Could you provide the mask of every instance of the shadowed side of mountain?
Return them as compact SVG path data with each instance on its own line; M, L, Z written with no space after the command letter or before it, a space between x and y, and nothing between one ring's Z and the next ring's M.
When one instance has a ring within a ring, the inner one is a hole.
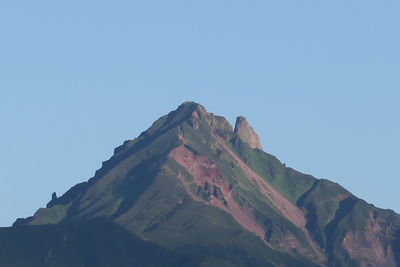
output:
M97 267L150 267L163 266L167 267L196 266L218 267L259 266L276 266L278 262L283 266L314 266L309 263L293 259L284 254L260 247L255 239L244 239L242 244L236 242L228 245L223 242L213 242L203 243L200 239L191 245L182 246L174 251L169 250L150 242L143 240L112 221L104 218L87 220L71 223L34 226L22 226L7 228L0 228L0 262L2 267L69 267L74 266ZM241 235L239 228L230 234ZM247 251L242 248L243 243L248 245ZM218 239L223 240L224 235L220 235Z
M195 262L191 262L190 257L171 252L142 240L113 222L105 219L97 219L88 221L82 221L78 223L34 226L22 226L10 228L0 228L0 262L2 267L31 267L48 266L52 267L75 266L100 267L116 266L123 267L141 266L145 267L149 266L194 266Z

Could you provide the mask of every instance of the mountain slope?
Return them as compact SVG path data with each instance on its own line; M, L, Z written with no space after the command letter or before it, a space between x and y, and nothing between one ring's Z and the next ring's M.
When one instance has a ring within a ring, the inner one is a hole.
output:
M55 197L50 201L45 209L39 209L33 217L17 220L15 226L30 227L77 224L99 218L116 223L133 235L160 248L191 260L191 264L209 266L303 266L396 266L400 253L398 243L400 217L393 212L378 209L357 198L340 186L327 180L319 180L286 167L272 155L263 152L257 135L244 117L239 117L234 130L225 118L207 112L200 104L187 102L159 119L136 139L127 141L121 146L115 149L114 154L89 181L76 185L59 198Z
M140 266L196 266L189 257L171 252L144 241L128 232L124 229L111 221L103 219L97 219L88 221L82 221L78 223L35 226L22 226L10 228L0 228L0 262L2 267L34 266L52 266L56 267L71 266L117 266L121 267Z

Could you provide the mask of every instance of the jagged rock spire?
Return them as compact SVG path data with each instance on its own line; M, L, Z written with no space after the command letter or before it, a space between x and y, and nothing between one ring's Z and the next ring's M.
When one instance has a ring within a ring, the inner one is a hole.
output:
M242 139L242 141L246 142L251 148L263 150L258 136L246 119L246 118L242 116L238 116L236 122L234 131L238 136L238 137Z

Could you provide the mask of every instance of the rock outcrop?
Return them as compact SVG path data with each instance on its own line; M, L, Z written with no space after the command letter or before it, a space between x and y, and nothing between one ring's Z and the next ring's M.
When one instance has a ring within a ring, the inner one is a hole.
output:
M250 146L250 148L263 150L258 136L246 119L245 117L241 116L237 117L237 118L234 131L238 136L240 138Z

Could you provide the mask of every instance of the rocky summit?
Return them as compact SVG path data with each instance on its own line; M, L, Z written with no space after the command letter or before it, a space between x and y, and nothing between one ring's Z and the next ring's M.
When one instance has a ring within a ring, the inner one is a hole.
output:
M237 118L234 131L236 135L249 145L251 148L263 150L258 136L246 119L242 116L237 117Z
M144 267L151 266L385 266L398 266L400 262L400 215L390 210L379 209L358 198L336 183L301 173L282 164L276 157L263 151L258 135L244 117L238 117L234 130L226 119L208 112L203 106L193 102L185 102L175 110L161 117L135 139L125 141L90 179L74 186L60 197L54 194L45 208L39 208L32 217L17 220L11 228L0 228L0 266L94 266Z

